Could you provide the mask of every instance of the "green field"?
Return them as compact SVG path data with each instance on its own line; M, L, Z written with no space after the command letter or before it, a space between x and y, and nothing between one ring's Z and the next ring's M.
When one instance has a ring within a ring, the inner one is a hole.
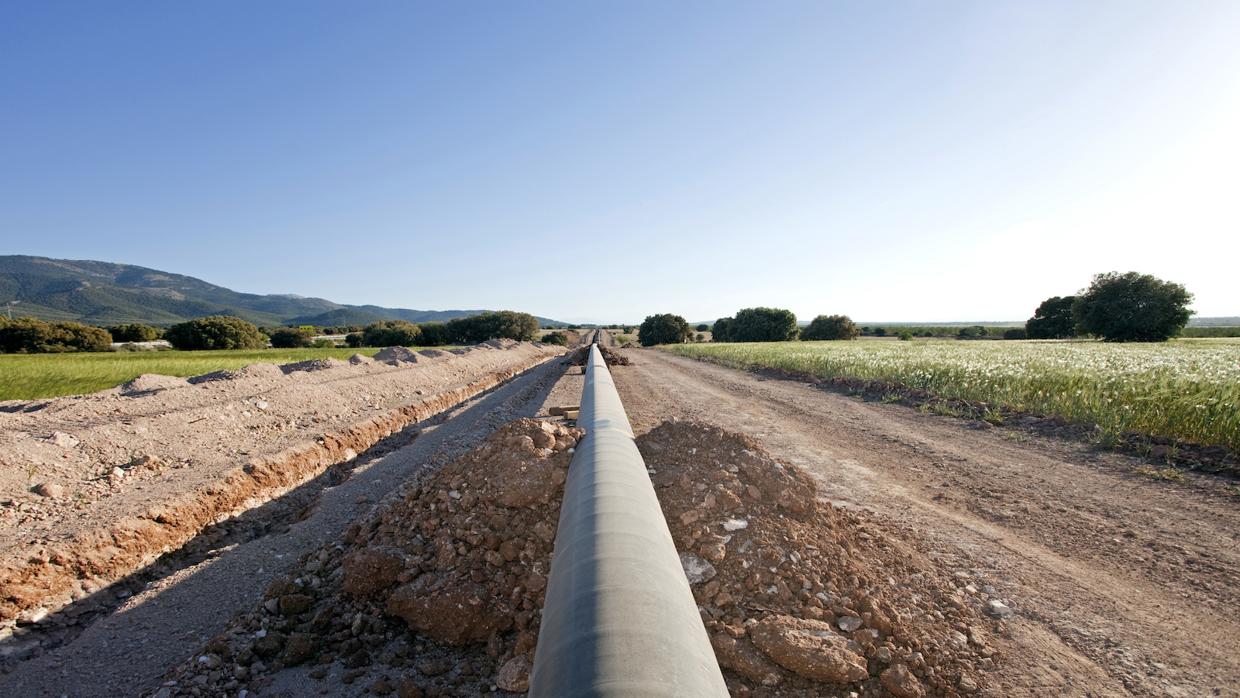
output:
M113 387L142 374L158 374L188 377L225 369L234 369L256 363L273 363L280 364L326 357L346 359L356 353L371 355L377 352L378 348L306 348L301 349L224 350L208 351L148 351L52 354L14 354L0 355L0 400L29 399L93 392Z
M943 341L881 342L877 341L670 345L661 348L680 355L707 359L738 368L768 367L825 378L841 377L874 380L926 391L941 398L979 401L1021 412L1058 416L1077 422L1097 424L1100 433L1114 438L1126 432L1165 436L1203 445L1221 445L1240 452L1240 341L1225 339L1187 339L1158 344L1112 344L1078 341Z

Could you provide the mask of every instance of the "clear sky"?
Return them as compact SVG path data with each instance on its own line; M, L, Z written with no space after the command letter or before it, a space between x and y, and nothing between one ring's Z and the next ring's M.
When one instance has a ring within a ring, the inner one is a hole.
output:
M1185 283L1200 315L1240 315L1240 1L1009 2L318 2L0 2L0 252L131 263L191 275L241 291L322 296L341 302L421 308L512 308L572 321L635 321L659 311L706 321L754 304L789 307L805 320L819 313L846 313L861 321L1023 320L1045 296L1075 292L1097 272L1138 270Z

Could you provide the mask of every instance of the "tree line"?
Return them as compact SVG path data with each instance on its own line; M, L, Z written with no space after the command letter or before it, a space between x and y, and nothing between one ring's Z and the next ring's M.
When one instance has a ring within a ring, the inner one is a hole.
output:
M1073 296L1055 296L1043 301L1023 328L990 328L980 325L955 328L954 336L963 339L1001 338L1006 339L1059 339L1086 336L1114 342L1151 342L1164 341L1180 334L1191 316L1189 306L1193 297L1183 285L1136 272L1096 274L1089 286ZM941 336L940 331L927 328L860 328L846 315L818 315L804 328L799 327L794 312L783 308L756 307L739 310L735 315L718 319L710 328L714 342L771 342L795 340L852 340L863 334L882 336L892 333L904 340L915 336ZM639 342L645 346L687 342L692 336L690 325L679 315L665 313L646 317L639 330ZM705 331L705 325L698 325L698 332Z

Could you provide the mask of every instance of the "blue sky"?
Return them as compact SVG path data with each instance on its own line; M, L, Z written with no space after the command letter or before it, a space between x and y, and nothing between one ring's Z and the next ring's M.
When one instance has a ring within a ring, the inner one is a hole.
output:
M243 291L323 296L341 302L423 308L508 307L569 320L636 321L654 312L677 312L696 322L754 305L788 306L801 317L841 312L860 320L1023 320L1044 297L1077 291L1095 272L1137 269L1187 284L1200 315L1240 315L1240 2L1125 2L419 3L406 2L0 3L0 252L126 262L183 273Z

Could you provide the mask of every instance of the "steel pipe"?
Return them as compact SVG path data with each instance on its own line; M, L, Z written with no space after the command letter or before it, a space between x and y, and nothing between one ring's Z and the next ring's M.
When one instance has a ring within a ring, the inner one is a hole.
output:
M578 422L587 432L575 451L566 483L529 691L534 698L565 698L593 696L727 696L727 690L715 656L612 377L597 346L591 345Z

